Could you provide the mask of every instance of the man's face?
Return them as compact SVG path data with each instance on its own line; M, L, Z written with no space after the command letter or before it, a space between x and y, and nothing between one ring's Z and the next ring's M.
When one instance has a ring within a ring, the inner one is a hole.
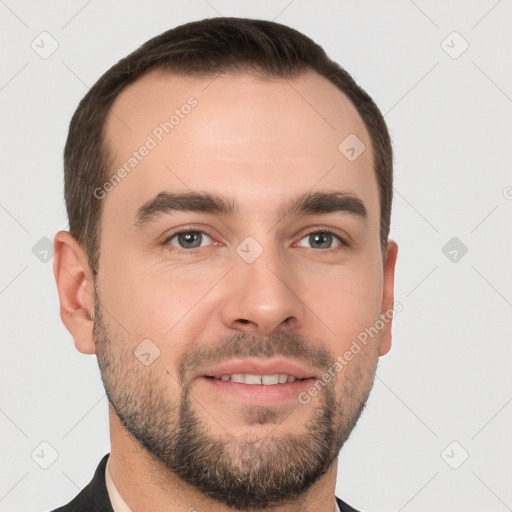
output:
M106 138L112 159L111 174L127 163L128 172L105 196L103 205L95 330L98 359L109 398L124 425L157 460L191 484L234 507L265 505L289 499L315 482L328 469L357 420L371 388L378 357L390 348L380 332L342 367L334 364L364 329L372 326L393 303L382 262L379 234L379 197L370 139L361 119L346 97L327 81L313 72L293 81L263 80L244 74L203 78L153 72L126 89L116 101L106 124ZM367 148L353 162L337 149L341 142L353 133ZM290 213L289 208L302 195L338 193L336 207L322 195ZM212 202L200 202L193 194L207 194L225 198L227 209L212 209ZM189 208L170 194L188 194ZM330 369L331 378L326 383L322 376Z

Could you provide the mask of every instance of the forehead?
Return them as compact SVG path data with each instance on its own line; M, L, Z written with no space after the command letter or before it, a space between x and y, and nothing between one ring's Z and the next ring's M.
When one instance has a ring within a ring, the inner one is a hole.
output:
M279 200L316 188L354 192L363 199L371 215L377 212L378 193L373 163L373 156L369 135L361 118L347 97L327 80L315 73L307 73L293 80L263 79L247 73L200 77L157 71L148 74L126 88L115 101L106 123L106 140L111 160L109 175L123 174L105 198L104 211L115 211L126 219L132 219L138 206L162 191L218 191L241 198L242 206L256 214L255 205L264 205L267 213L271 204L278 206ZM356 161L341 152L353 149L358 152L365 148Z

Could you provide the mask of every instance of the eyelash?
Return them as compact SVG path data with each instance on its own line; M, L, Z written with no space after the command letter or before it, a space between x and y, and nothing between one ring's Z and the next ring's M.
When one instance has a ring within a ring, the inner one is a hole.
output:
M327 229L315 229L308 232L302 236L301 240L314 234L327 234L331 235L341 243L338 246L327 249L316 249L317 252L321 252L325 254L333 253L343 249L349 247L349 245L344 238L340 237L338 234L331 230Z
M327 229L315 229L303 235L299 241L313 234L330 234L341 243L338 246L326 249L317 249L311 248L311 249L324 254L334 253L344 248L350 247L348 243L336 233L334 231ZM184 233L200 233L213 239L214 237L209 234L205 231L200 229L185 228L170 235L163 241L163 245L168 246L170 241L177 236ZM198 247L190 249L186 249L175 246L170 250L185 253L192 253L199 249L204 247Z

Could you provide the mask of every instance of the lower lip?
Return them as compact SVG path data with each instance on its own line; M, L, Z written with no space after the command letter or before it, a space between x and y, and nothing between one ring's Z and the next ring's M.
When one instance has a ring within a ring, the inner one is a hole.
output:
M212 378L202 377L201 380L217 393L222 393L244 402L261 405L270 405L292 400L298 401L298 397L300 393L312 385L314 379L310 378L287 383L271 385L253 385L228 381L219 380Z

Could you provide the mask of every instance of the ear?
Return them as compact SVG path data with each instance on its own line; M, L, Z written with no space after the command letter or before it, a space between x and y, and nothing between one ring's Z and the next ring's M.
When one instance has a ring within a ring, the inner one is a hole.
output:
M398 246L395 241L389 240L387 248L384 266L383 293L381 314L386 315L381 337L379 355L381 356L387 354L391 348L392 334L392 317L390 316L394 311L394 284L395 268L398 251Z
M94 289L91 270L88 264L85 252L75 238L68 231L60 231L54 237L54 261L53 266L60 302L60 313L62 321L73 337L77 350L85 354L95 354L95 347L93 333L93 322L91 318L94 313Z

